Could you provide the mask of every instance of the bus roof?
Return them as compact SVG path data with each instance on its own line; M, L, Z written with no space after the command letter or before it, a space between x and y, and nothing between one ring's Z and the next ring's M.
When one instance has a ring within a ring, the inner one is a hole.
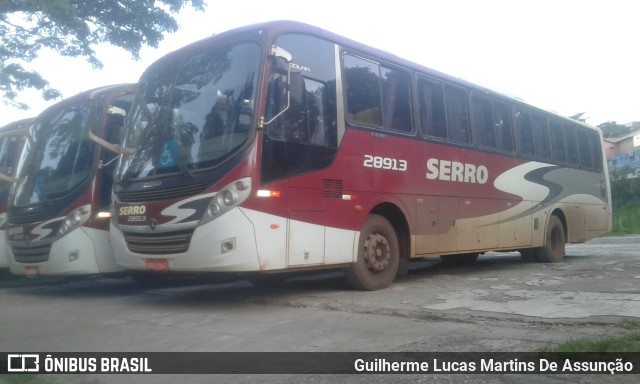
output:
M15 121L0 127L0 138L20 134L30 126L33 121L34 121L35 117L29 117L31 118L26 118Z
M120 84L108 85L86 90L64 99L50 106L41 112L38 116L42 115L51 110L57 109L67 104L75 102L79 99L84 98L87 100L91 100L101 94L112 91L117 92L134 92L137 86L136 84L122 83L124 84Z
M323 38L346 48L352 49L390 63L401 66L414 71L462 86L474 92L501 98L515 104L535 109L562 119L577 123L594 130L600 131L600 129L579 121L560 115L555 112L534 106L523 100L469 81L442 72L403 58L384 50L361 43L351 39L326 30L319 27L296 21L286 20L277 20L238 27L197 41L169 53L157 61L162 61L166 58L183 55L187 52L218 41L230 38L238 38L256 31L266 31L268 36L276 36L286 32L307 34ZM155 65L154 62L149 68Z

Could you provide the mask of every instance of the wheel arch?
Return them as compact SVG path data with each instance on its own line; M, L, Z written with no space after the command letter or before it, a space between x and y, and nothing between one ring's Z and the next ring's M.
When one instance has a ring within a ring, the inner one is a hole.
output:
M397 235L400 251L400 258L409 258L411 246L410 238L411 230L406 215L398 205L390 202L386 202L376 205L370 212L370 214L376 214L386 218L393 227Z
M569 232L568 228L569 228L566 216L563 211L559 208L557 208L552 211L550 216L548 217L554 216L558 217L562 224L565 236L565 239L569 240ZM547 222L545 226L545 232L546 230L546 226L548 226L549 220L547 220Z

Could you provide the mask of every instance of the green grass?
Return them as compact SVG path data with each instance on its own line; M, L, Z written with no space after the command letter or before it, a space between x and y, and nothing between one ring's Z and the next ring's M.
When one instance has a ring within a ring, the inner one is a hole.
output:
M612 337L597 339L590 339L571 340L551 348L545 348L542 352L640 352L640 324L634 321L627 321L622 326L630 333L620 337Z
M613 227L612 234L617 234L621 235L626 234L635 234L640 233L640 204L635 203L633 204L627 204L618 207L614 207L613 214Z
M617 206L614 203L613 212L613 229L612 234L625 235L635 233L640 233L640 203L627 203L626 204Z

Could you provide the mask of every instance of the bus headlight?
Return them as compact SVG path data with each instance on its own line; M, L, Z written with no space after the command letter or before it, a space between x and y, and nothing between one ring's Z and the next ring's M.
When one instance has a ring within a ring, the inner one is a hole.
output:
M62 235L64 235L79 227L86 222L89 218L91 214L91 206L92 205L88 204L77 208L68 214L63 221L58 232Z
M232 191L228 190L224 190L221 194L221 199L222 201L225 205L230 206L234 205L235 200L236 200L234 195Z
M216 218L222 215L233 208L239 205L249 197L251 190L251 177L247 177L235 181L225 186L217 193L213 196L205 213L200 221L199 225L203 225Z
M211 203L208 209L208 214L213 217L218 216L221 209L217 204L218 203L214 202L212 203Z

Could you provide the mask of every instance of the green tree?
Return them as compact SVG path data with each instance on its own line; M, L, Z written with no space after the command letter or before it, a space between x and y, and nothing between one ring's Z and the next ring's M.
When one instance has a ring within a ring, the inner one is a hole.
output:
M3 103L22 109L28 109L28 105L17 100L20 91L31 88L41 91L44 99L49 100L62 96L59 91L49 87L49 83L36 71L25 68L25 64L35 59L42 48L49 48L64 56L85 58L95 68L101 69L103 65L92 48L101 43L109 43L130 52L133 59L139 59L139 54L143 44L155 48L163 38L163 34L177 31L178 25L173 16L187 4L199 11L204 10L206 0L4 0L0 0L0 91L3 96Z
M613 121L609 121L598 125L597 127L601 129L604 137L607 138L611 138L620 137L628 134L632 132L632 128L624 125L620 125Z

